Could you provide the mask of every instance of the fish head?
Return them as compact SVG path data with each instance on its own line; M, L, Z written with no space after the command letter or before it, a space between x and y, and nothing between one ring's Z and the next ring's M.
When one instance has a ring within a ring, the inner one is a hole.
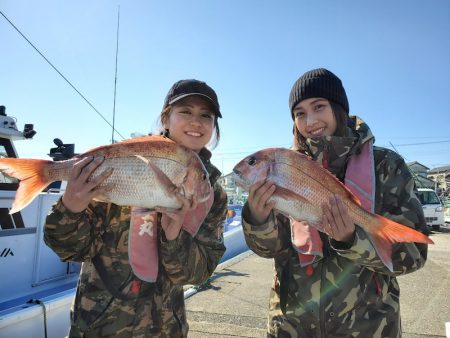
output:
M261 150L248 156L235 165L233 169L233 177L237 185L242 187L243 189L248 190L255 182L262 181L267 179L271 171L274 161L275 150L276 149L272 148Z
M209 178L209 173L196 153L192 152L193 156L189 159L188 164L186 168L185 176L182 183L182 188L184 192L184 196L190 199L194 199L200 203L206 201L210 196L212 190L211 185Z

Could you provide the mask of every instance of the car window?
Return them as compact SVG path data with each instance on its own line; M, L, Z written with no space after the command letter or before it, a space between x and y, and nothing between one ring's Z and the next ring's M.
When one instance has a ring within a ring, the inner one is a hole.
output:
M441 204L441 203L438 197L435 192L429 191L419 191L418 194L419 199L423 205L426 204Z

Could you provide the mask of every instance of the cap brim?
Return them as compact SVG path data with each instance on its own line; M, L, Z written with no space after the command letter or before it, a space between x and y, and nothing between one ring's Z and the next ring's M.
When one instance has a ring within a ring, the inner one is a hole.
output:
M170 101L169 100L168 104L172 104L180 100L189 96L200 96L206 98L213 106L215 108L215 112L217 116L221 118L222 116L219 109L218 108L212 99L208 96L204 94L200 93L189 93L187 94L183 94L174 98Z

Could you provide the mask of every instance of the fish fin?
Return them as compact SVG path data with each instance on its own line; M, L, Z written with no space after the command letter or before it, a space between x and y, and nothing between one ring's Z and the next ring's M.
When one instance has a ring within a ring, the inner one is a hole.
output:
M379 236L373 236L373 234L368 234L369 237L379 257L386 267L392 272L393 272L392 252L392 242L388 241L384 238Z
M173 142L172 140L162 136L158 135L144 135L138 137L122 140L120 142L121 144L128 143L134 143L147 142L151 140L153 141L157 140L160 141Z
M380 258L389 270L393 272L392 259L392 246L394 243L411 242L429 244L434 244L434 242L426 235L414 229L391 220L382 216L374 214L371 228L375 231L366 231L372 242Z
M93 198L93 200L100 202L109 203L111 203L111 194L114 189L116 186L116 184L112 183L102 183L101 187L102 191L101 194L100 194Z
M339 181L344 189L345 189L348 194L348 197L355 203L359 206L362 206L362 204L358 197L346 186Z
M178 211L180 209L175 208L165 207L156 206L152 209L155 210L156 212L165 213L163 212L173 213Z
M422 233L414 229L402 224L398 223L387 218L376 214L375 213L375 217L382 226L381 229L378 225L378 232L392 243L407 242L412 242L428 244L435 244L429 237Z
M12 207L9 213L11 214L19 211L26 207L41 191L53 181L47 178L45 174L45 168L54 162L46 160L28 159L5 158L0 160L0 171L19 180L20 181Z
M297 194L286 188L282 187L279 187L277 184L274 194L275 194L281 198L287 200L298 200L302 202L300 203L310 204L310 201L309 201L305 198Z
M157 179L161 184L164 187L166 187L167 191L170 195L176 195L179 190L178 188L162 170L150 161L144 157L140 155L133 155L136 157L140 159L145 163L147 164L150 169L154 172Z

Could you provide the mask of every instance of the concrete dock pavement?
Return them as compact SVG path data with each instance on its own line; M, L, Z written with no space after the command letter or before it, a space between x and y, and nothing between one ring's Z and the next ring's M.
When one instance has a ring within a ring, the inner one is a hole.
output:
M428 256L427 262L423 268L413 273L398 277L398 281L400 286L400 306L402 318L403 337L410 338L419 338L450 337L450 333L446 337L445 323L450 321L450 227L444 225L441 230L433 233L430 237L435 244L429 245Z
M190 328L189 337L193 338L238 337L266 337L266 328L269 293L273 277L273 260L261 258L249 251L220 265L213 275L210 287L198 292L186 299L187 318ZM403 338L427 338L446 337L445 323L450 321L450 227L443 227L441 231L430 235L435 244L429 246L428 260L425 267L416 272L398 277L401 290L400 298L403 334Z
M212 277L211 287L196 294L186 299L187 317L190 329L189 336L193 338L218 337L266 337L266 328L269 293L273 275L273 260L262 258L248 251L220 265Z

